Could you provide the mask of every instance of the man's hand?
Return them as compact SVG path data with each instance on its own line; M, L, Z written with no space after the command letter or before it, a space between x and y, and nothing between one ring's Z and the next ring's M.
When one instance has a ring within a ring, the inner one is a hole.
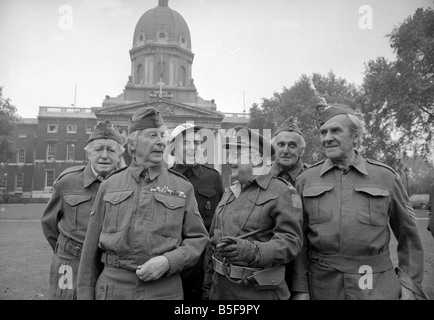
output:
M223 237L220 242L216 247L216 251L220 253L222 257L226 258L229 263L234 263L241 262L250 263L255 260L256 254L256 246L254 243L247 240L236 238L238 237L227 236L229 237Z
M401 293L400 300L416 300L416 297L414 293L405 287L401 285Z
M150 259L145 263L137 267L136 274L141 280L145 282L148 281L157 280L170 269L170 265L169 261L166 257L161 255L161 256L154 257Z

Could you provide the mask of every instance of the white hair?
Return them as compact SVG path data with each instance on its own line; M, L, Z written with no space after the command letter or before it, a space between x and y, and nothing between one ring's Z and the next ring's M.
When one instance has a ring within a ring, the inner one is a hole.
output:
M366 131L364 122L356 116L351 114L347 114L349 122L349 128L352 133L356 136L356 141L355 139L354 145L361 144L363 141L363 137Z
M306 143L302 135L301 135L297 133L297 141L300 147L304 149L306 147ZM278 135L276 135L276 136L272 138L271 142L274 147L276 147L276 139ZM290 130L289 132L291 132Z
M86 145L84 149L86 152L87 153L91 152L93 148L95 143L98 139L90 141L87 145ZM123 154L123 153L125 150L125 148L119 143L115 141L116 143L116 147L119 154Z

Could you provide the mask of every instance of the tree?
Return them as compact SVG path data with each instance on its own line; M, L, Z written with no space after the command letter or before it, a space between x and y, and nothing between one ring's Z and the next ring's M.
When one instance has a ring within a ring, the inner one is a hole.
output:
M7 162L14 152L13 144L10 138L15 128L15 123L20 117L16 114L17 108L11 104L10 99L3 99L3 87L0 87L0 163L4 163Z
M349 84L345 79L337 77L331 70L326 77L318 73L313 73L310 77L306 75L302 75L298 81L288 89L284 87L282 93L274 93L272 98L268 99L263 99L262 106L254 105L250 110L250 118L249 127L259 129L271 129L273 134L281 123L291 116L296 119L305 139L307 145L303 159L307 163L314 163L323 158L323 155L319 140L319 134L317 126L317 120L318 118L315 107L323 98L329 103L339 102L347 104L355 108L358 95L358 90L353 84Z
M387 61L383 56L368 62L365 67L365 75L362 86L362 95L359 102L370 130L369 145L367 152L374 156L396 166L402 165L402 160L411 154L420 156L426 159L434 153L434 141L433 137L434 121L434 12L432 8L425 9L419 8L414 15L409 17L400 25L394 28L391 33L387 35L390 39L390 44L396 54L396 61Z

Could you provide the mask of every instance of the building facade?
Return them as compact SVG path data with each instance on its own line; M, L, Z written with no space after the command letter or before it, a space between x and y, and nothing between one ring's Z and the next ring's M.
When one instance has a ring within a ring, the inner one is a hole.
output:
M68 167L86 164L87 160L84 148L90 133L100 121L108 119L117 126L121 133L127 134L128 120L137 110L146 106L153 106L160 111L170 131L181 123L190 122L211 130L214 135L214 148L209 148L207 154L208 164L222 173L225 187L230 185L230 168L222 163L224 156L220 147L226 137L227 130L237 125L247 125L250 115L243 113L223 113L218 111L214 99L206 100L199 96L192 75L193 56L190 32L187 24L181 15L168 7L168 0L159 0L157 6L145 12L139 20L134 31L132 48L130 49L131 73L122 93L116 97L105 96L101 107L84 108L68 107L39 107L38 119L23 119L18 122L13 137L16 155L0 166L0 202L29 202L46 201L51 195L53 184L58 175Z

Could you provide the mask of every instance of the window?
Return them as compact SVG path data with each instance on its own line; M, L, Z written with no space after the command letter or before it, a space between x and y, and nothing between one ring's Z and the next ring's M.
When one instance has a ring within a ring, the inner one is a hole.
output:
M19 149L17 160L18 160L18 163L25 163L25 158L26 150L24 149Z
M45 187L53 187L54 181L54 170L46 170L45 181Z
M26 138L27 136L27 131L25 130L20 130L19 133L19 138Z
M66 160L69 161L74 161L75 159L75 144L69 144L67 145L67 149Z
M3 173L5 174L0 174L0 189L6 189L7 181L7 173Z
M137 69L137 75L136 80L137 78L137 84L143 85L144 83L144 69L142 64L140 64Z
M47 133L57 133L58 131L58 125L54 125L50 124L47 127Z
M91 134L94 130L94 126L86 126L86 134Z
M47 160L55 160L56 152L56 144L48 144L47 147Z
M17 173L16 176L16 188L14 189L21 189L21 190L23 189L24 175L23 173Z
M77 133L77 126L75 125L67 125L67 133Z

